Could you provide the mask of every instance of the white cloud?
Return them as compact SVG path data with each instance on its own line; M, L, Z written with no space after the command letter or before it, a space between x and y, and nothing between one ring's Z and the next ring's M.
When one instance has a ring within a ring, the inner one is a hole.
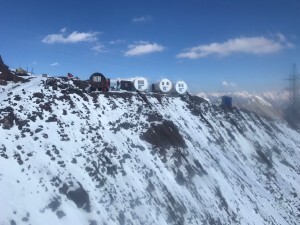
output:
M138 56L152 53L156 52L160 52L164 50L166 48L161 45L156 43L152 43L152 44L147 42L141 41L140 42L133 45L130 45L128 46L129 50L125 52L125 56Z
M58 66L60 64L57 62L55 62L50 65L52 66Z
M116 39L118 40L113 40L109 42L109 44L114 45L124 44L126 41L122 39Z
M65 33L67 29L66 27L62 28L60 30L61 33Z
M152 17L150 16L144 16L140 17L136 17L132 19L132 22L136 23L147 22L151 21L152 19Z
M107 52L106 51L105 46L99 43L96 43L91 49L93 50L97 53Z
M274 53L279 51L285 48L290 48L294 45L286 41L285 37L281 34L277 34L278 40L273 40L268 38L262 37L244 37L240 38L230 39L225 42L221 43L213 43L204 45L200 45L195 47L190 48L183 52L178 54L176 57L179 58L186 58L193 59L206 57L210 55L227 56L236 53L261 54L265 54Z
M276 35L279 39L279 41L284 42L286 42L286 37L281 33L277 33Z
M222 81L222 85L225 87L236 87L237 85L237 84L225 81Z
M287 39L283 34L279 32L280 33L276 33L275 35L282 44L283 45L287 48L291 48L295 47L295 45L287 40Z
M36 60L32 61L31 65L32 64L33 65L37 65L38 63Z
M69 43L88 42L94 42L98 40L97 35L100 33L96 32L79 32L75 31L68 35L66 35L61 33L57 34L50 34L45 37L42 41L44 43L48 44L61 43L65 44Z

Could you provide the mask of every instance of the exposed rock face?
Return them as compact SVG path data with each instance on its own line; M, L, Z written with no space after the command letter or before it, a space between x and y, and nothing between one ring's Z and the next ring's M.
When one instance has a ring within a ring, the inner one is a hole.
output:
M2 59L1 54L0 56L0 85L6 85L7 83L7 81L13 81L15 82L24 81L24 79L16 76L17 75L12 74L8 68L8 66L4 64L4 63Z
M284 123L261 117L253 113L235 108L228 112L196 96L175 96L121 92L95 93L89 94L60 79L50 79L38 77L26 83L10 84L0 88L0 224L94 224L177 224L253 224L298 225L300 216L300 135Z
M5 85L8 83L5 81L10 80L12 80L12 75L9 70L8 68L9 67L5 65L2 59L1 54L0 56L0 85Z

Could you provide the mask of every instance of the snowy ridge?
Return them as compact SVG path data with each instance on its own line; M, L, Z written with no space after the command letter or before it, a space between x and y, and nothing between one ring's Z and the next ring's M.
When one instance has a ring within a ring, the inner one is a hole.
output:
M298 224L300 216L300 164L300 135L282 122L272 120L238 109L228 112L195 96L167 96L156 94L120 93L116 92L87 94L61 80L55 80L45 85L47 79L38 77L7 91L1 92L0 113L0 224L85 224L89 225L102 224L276 224Z

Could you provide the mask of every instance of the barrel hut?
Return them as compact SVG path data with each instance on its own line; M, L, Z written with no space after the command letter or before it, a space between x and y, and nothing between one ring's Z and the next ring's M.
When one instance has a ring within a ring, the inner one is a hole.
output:
M161 92L166 93L170 92L172 88L172 84L170 80L166 78L165 78L161 80L157 83L152 85L152 89L154 89L151 91L157 92Z
M177 83L176 81L175 88L176 92L179 94L185 94L183 93L187 92L187 84L183 81L178 81Z
M90 83L90 90L93 91L98 91L107 92L109 90L110 84L110 80L106 78L103 74L99 73L93 73L90 77L89 81Z
M134 88L138 91L142 91L140 92L146 91L148 87L148 83L147 79L142 77L139 77L133 80L133 84Z

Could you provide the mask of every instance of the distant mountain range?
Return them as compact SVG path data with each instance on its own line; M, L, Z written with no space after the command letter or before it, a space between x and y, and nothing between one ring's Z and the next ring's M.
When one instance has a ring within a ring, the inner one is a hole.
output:
M256 94L250 93L245 91L239 92L218 92L206 93L202 92L197 94L197 96L202 97L208 100L214 104L218 104L222 101L220 97L225 95L227 96L231 96L233 100L233 105L239 108L243 108L257 113L260 115L270 117L276 119L282 119L284 110L287 106L289 102L289 95L288 91L284 90L278 91L273 91Z

